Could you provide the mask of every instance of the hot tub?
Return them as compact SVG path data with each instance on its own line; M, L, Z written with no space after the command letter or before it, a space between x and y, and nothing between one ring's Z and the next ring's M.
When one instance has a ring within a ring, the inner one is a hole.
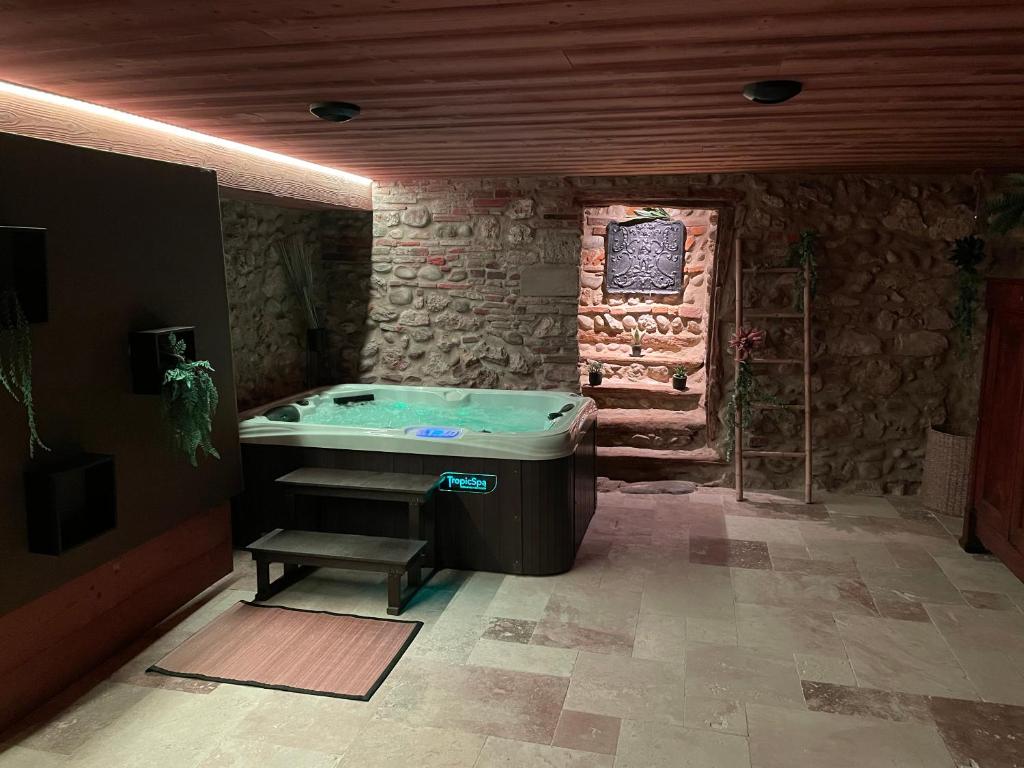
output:
M571 393L348 384L315 390L249 410L239 416L246 490L235 506L236 540L242 545L275 527L301 527L376 535L406 536L401 509L327 499L304 499L299 520L286 520L282 496L273 479L297 467L322 467L430 474L440 477L435 503L438 561L444 567L536 575L558 573L570 569L595 507L595 403Z

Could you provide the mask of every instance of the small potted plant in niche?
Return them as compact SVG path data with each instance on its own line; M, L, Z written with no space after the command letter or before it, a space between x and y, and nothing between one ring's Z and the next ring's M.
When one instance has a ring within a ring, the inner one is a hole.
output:
M631 354L634 357L642 357L642 341L645 334L640 328L634 328L631 335L632 335Z
M187 456L191 465L197 467L197 450L201 449L206 454L214 458L221 458L212 444L213 417L217 409L219 397L216 386L210 375L214 370L208 361L189 361L186 357L186 344L172 333L167 338L167 353L173 362L164 375L162 390L165 417L170 427L173 444Z
M603 379L603 364L599 361L593 360L588 363L588 374L589 384L592 386L597 386L601 384Z
M685 366L679 365L673 369L673 375L671 380L673 388L680 391L685 391L687 388L687 372Z

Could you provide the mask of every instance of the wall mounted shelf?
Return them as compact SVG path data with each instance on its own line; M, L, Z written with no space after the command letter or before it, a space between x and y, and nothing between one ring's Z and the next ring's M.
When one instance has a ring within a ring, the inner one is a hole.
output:
M42 323L48 320L48 293L46 251L46 229L31 227L0 226L0 291L13 289L24 314L29 323Z
M57 458L25 470L25 483L28 541L29 550L36 554L59 555L116 527L116 494L114 457L109 455L81 453Z
M191 326L180 326L140 331L131 334L129 347L132 377L132 391L136 394L160 394L164 375L169 368L173 367L175 360L170 354L170 335L174 334L178 340L185 342L186 348L185 357L189 360L195 360L196 353L195 340L195 328Z

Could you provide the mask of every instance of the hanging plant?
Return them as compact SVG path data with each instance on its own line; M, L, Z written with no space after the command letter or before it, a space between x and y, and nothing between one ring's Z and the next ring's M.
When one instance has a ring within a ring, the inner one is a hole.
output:
M664 208L656 207L643 207L635 210L632 218L619 222L620 225L630 225L653 220L665 220L670 219L670 216Z
M34 457L36 447L48 450L38 435L35 416L32 387L32 349L30 327L16 293L13 289L0 290L0 382L14 400L25 407L29 432L29 449L30 457Z
M978 271L978 267L985 255L985 240L973 235L955 240L949 257L957 270L957 301L953 313L955 325L958 330L962 345L962 349L966 349L968 343L972 337L979 300L982 278Z
M175 362L164 374L162 393L165 417L170 425L173 444L187 456L192 466L197 466L197 452L200 448L206 454L215 458L221 458L212 444L212 421L218 405L219 397L216 387L210 375L214 370L208 361L188 361L185 356L186 344L172 333L168 336L169 354Z
M735 448L735 434L738 413L740 423L744 429L749 428L753 422L754 403L778 404L777 398L765 391L755 376L751 357L754 350L763 346L766 336L765 331L757 328L741 328L730 338L729 347L737 353L739 359L734 383L726 403L725 422L726 430L724 450L726 460L731 461Z
M794 304L799 311L803 311L805 278L809 277L810 294L812 298L816 295L817 287L817 274L816 247L819 234L814 230L803 230L798 236L790 238L789 255L789 267L799 267L800 271L796 275L794 287Z
M1007 175L1003 181L1002 188L997 194L990 198L986 206L986 214L989 219L989 229L996 234L1008 234L1011 230L1024 228L1024 173L1013 173Z

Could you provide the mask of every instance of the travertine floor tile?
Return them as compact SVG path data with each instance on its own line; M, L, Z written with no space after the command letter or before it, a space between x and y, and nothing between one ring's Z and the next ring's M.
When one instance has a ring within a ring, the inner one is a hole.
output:
M411 726L407 724L385 720L375 720L368 723L341 759L339 768L424 768L473 768L483 747L485 736L479 734L439 727Z
M733 569L732 577L737 603L748 603L812 611L841 612L853 614L876 615L876 609L866 585L858 579L743 569Z
M267 742L228 738L218 744L201 757L196 765L205 768L249 768L256 766L263 768L294 768L298 766L305 768L337 768L341 757L337 755Z
M490 616L537 621L542 618L549 598L557 584L550 579L506 576L486 610L486 614Z
M966 607L929 605L926 610L969 678L985 701L1024 706L1024 613L1017 612L980 610Z
M551 744L571 749L614 755L616 751L621 725L621 719L614 717L563 709Z
M759 648L787 653L802 653L845 658L846 652L831 613L801 609L782 608L773 606L739 603L736 607L736 617L739 645L750 648Z
M403 659L401 673L390 688L382 692L377 715L382 718L400 721L410 725L448 728L547 744L551 741L569 682L567 678L445 663L418 659ZM605 659L618 657L601 656Z
M616 717L681 724L683 720L684 679L684 662L675 663L580 652L564 704L566 709Z
M844 654L843 658L796 653L794 656L797 666L798 673L802 681L813 681L852 686L856 685L856 680L848 658Z
M935 727L910 723L899 723L852 716L803 711L748 704L747 712L750 735L751 768L913 768L952 768L953 761Z
M484 639L480 639L465 662L469 665L557 676L568 677L572 674L578 651L570 649L513 643Z
M615 768L720 768L750 768L747 740L740 736L659 723L630 721L623 722Z
M563 747L532 744L489 736L474 768L613 768L613 756L569 749Z
M684 725L689 728L702 729L745 736L747 732L747 726L744 703L737 701L733 701L688 695L685 700L684 707Z
M642 613L639 618L636 628L636 635L632 655L637 658L650 659L674 662L684 659L687 635L687 617L660 614Z
M686 658L686 696L764 703L804 708L804 701L793 655L727 646L693 644L688 647Z
M910 693L972 699L978 699L977 691L937 630L930 624L861 616L841 615L836 620L859 684L866 687Z

